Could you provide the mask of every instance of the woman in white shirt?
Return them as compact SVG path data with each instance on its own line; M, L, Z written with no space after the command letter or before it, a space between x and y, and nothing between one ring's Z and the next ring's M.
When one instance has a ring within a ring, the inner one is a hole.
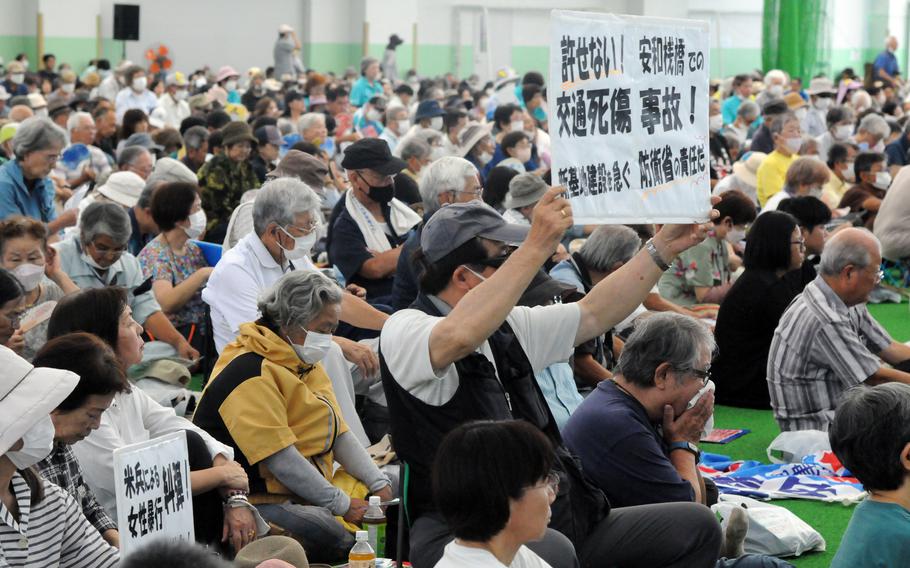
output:
M554 501L558 487L558 476L551 472L554 452L548 439L537 429L525 421L481 421L464 424L448 434L440 446L434 463L433 490L436 501L456 539L445 547L442 559L436 564L436 568L453 568L467 566L478 568L550 568L549 564L524 545L543 537L550 519L550 504Z

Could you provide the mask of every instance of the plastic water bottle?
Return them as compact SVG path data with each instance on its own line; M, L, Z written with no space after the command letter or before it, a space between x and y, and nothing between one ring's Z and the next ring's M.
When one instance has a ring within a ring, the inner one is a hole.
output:
M380 496L369 496L369 505L367 510L364 515L362 522L368 533L368 539L369 543L379 558L383 558L385 555L386 535L387 519L380 505L381 501Z
M349 568L375 568L376 560L376 553L370 545L368 541L368 531L357 531L355 537L356 541L349 554Z

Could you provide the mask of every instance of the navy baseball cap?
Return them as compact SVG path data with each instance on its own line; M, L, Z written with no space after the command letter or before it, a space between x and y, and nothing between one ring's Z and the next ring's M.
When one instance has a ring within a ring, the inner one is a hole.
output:
M483 202L473 201L471 202L447 205L439 209L427 222L422 230L420 243L424 254L429 261L436 262L473 238L480 237L513 245L517 245L524 241L529 231L530 227L509 223L493 208Z

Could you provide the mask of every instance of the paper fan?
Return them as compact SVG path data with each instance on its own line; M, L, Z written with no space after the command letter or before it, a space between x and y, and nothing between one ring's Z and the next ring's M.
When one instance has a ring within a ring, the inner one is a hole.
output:
M149 72L153 74L165 73L171 69L173 64L170 58L171 54L170 49L163 44L159 43L149 48L145 51L145 58L149 63Z

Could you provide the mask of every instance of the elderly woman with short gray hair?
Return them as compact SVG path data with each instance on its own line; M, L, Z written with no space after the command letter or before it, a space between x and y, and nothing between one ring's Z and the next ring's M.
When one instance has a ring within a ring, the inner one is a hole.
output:
M199 354L173 326L155 299L150 284L143 275L139 262L127 249L132 229L129 217L122 205L105 201L92 203L81 214L78 236L55 244L63 270L80 289L113 286L125 288L128 292L129 302L133 317L151 337L172 345L180 357L190 360L198 359Z
M76 211L68 211L57 217L54 201L58 192L55 184L49 176L66 144L66 133L48 118L32 117L21 123L12 141L14 158L0 167L0 220L15 215L21 215L33 218L46 224L50 235L76 224ZM58 194L62 198L69 197L70 191Z
M345 422L329 378L321 362L332 344L332 335L338 325L344 291L320 272L289 271L259 298L258 307L261 316L257 321L241 324L239 336L224 348L196 411L193 422L235 449L235 459L244 466L250 479L250 502L256 505L263 517L301 540L311 561L336 562L345 558L354 540L351 531L357 530L367 507L367 494L372 493L387 501L393 497L390 480L378 469ZM334 471L333 462L341 464L342 470Z

